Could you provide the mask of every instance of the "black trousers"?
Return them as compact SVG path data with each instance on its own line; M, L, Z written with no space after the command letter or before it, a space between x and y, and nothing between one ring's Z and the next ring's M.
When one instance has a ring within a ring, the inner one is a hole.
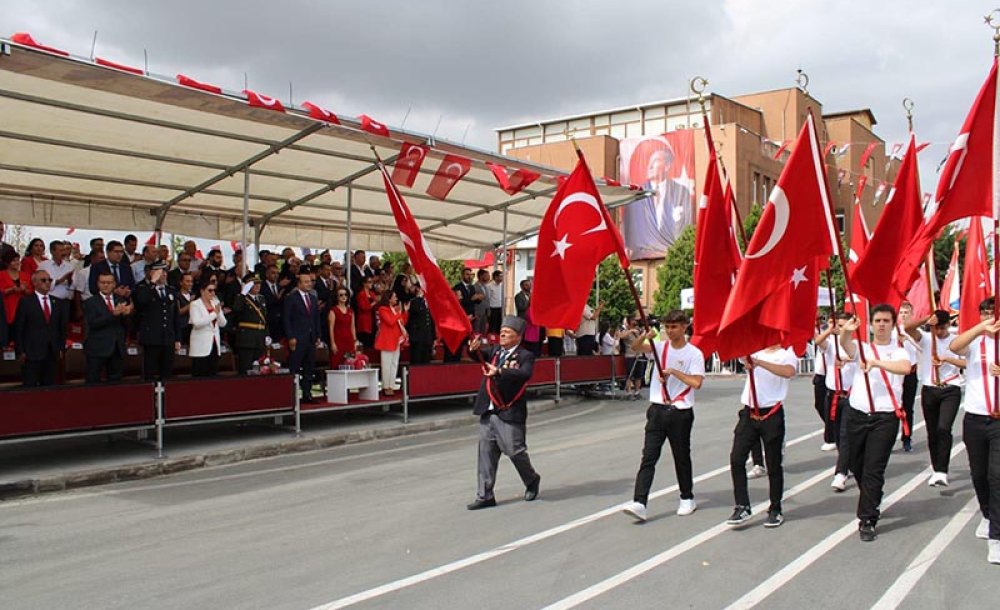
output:
M912 431L914 419L914 407L916 394L918 386L918 377L916 372L912 372L904 377L903 382L901 405L906 415L907 429ZM908 440L912 437L908 435L902 437L902 440Z
M596 348L596 335L581 335L576 337L576 349L577 355L583 356L584 355L594 355Z
M1000 540L1000 420L988 416L966 413L963 422L963 439L966 445L970 467L970 474L983 517L990 521L989 538L993 540Z
M35 387L55 385L56 376L58 365L58 355L50 350L42 360L25 360L23 368L23 385L26 387Z
M108 382L116 382L121 380L123 375L123 355L114 351L112 354L106 357L98 357L86 354L86 362L85 381L89 384L101 383L102 375L106 374L106 378Z
M730 465L736 505L750 507L747 475L745 465L747 457L755 447L759 448L763 441L769 484L770 510L781 511L781 502L783 491L783 483L782 448L785 436L785 422L784 413L780 408L771 415L771 409L761 409L761 416L767 415L767 419L757 420L752 418L750 409L745 407L739 412L738 421L735 428L730 460Z
M167 380L172 376L174 359L175 353L173 344L168 346L150 345L143 345L143 379L147 381L154 380Z
M635 484L634 500L647 505L656 467L664 444L668 439L674 461L681 499L693 499L693 480L691 456L691 435L694 419L693 409L677 409L671 405L651 403L647 411L647 419L642 457Z
M357 334L358 341L366 348L372 348L374 344L374 333L362 332L358 331Z
M549 357L561 357L564 353L564 344L563 337L551 337L547 337L547 351Z
M411 341L409 351L409 360L411 365L421 365L431 363L433 352L433 343L429 341Z
M850 459L850 466L858 482L860 493L857 510L857 516L861 522L877 522L879 517L879 506L882 500L885 477L885 472L900 425L899 420L894 413L877 412L872 415L849 407L845 415L847 423L847 435L849 439Z
M824 375L814 375L813 379L814 401L814 408L821 421L824 425L824 443L834 443L835 436L831 428L827 424L827 411L828 407L827 403L828 399Z
M191 358L192 377L209 377L217 375L218 371L219 355L217 348L213 343L212 351L209 355L202 357L195 357Z
M960 386L952 386L938 387L924 385L921 391L923 416L925 421L932 467L935 472L947 473L950 465L950 454L953 442L952 428L960 406L962 392Z
M498 307L499 308L490 308L488 314L488 328L490 333L499 334L501 328L502 318L502 309Z
M851 409L848 395L842 394L836 398L836 408L834 409L835 392L828 390L826 414L826 423L824 435L830 434L837 447L838 456L834 473L846 475L851 471L850 467L849 442L847 431L847 425L846 412Z
M300 374L300 384L302 400L312 400L311 390L315 361L315 342L306 340L301 340L297 342L296 350L290 352L289 359L289 367L291 374Z
M253 369L253 363L265 354L263 349L251 348L237 348L235 352L237 363L237 375L246 375L248 370Z

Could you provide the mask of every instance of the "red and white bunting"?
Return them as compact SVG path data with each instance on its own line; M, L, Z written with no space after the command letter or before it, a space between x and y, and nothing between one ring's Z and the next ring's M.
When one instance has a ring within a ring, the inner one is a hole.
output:
M773 157L776 161L779 159L781 155L786 149L791 142L792 141L785 141L781 142L779 147L775 153Z
M542 176L536 172L521 168L516 170L510 175L506 167L493 163L486 163L491 170L502 190L509 195L514 195L522 190Z
M222 94L222 88L208 83L201 82L182 74L178 74L176 77L178 83L184 86L216 94Z
M873 153L875 149L880 143L878 142L869 143L862 154L860 161L860 166L863 170L865 168L868 161Z
M399 155L394 165L391 178L393 183L397 186L401 186L412 187L429 150L428 146L419 144L415 144L405 141L400 149Z
M242 90L246 97L249 106L281 112L285 112L285 108L277 98L272 98L248 89Z
M358 116L361 128L361 129L380 136L387 137L391 136L389 130L385 124L376 121L369 116L364 114Z
M23 32L18 32L11 35L10 40L14 43L35 48L44 51L54 54L67 57L70 55L68 52L52 47L37 43L29 33Z
M429 185L426 191L428 195L437 199L442 200L446 199L452 189L471 169L471 160L457 155L447 154L443 159L439 167Z
M318 105L308 101L306 101L301 105L305 108L309 110L310 117L333 124L340 124L338 117L333 113Z

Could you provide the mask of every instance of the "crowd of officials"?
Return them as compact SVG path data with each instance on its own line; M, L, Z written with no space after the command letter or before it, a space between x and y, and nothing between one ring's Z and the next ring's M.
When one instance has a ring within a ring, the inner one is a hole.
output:
M401 349L407 346L411 365L430 363L439 344L422 288L407 262L397 270L377 256L355 251L347 267L326 252L298 257L290 247L280 253L263 250L253 270L245 267L239 250L227 266L219 249L213 249L203 256L191 240L176 254L166 245L140 244L134 234L121 241L92 238L87 253L68 241L32 239L23 253L3 241L5 225L0 224L0 345L12 350L22 364L24 386L54 385L66 348L81 343L86 360L85 375L87 383L121 380L126 356L135 348L141 351L142 375L145 380L168 380L174 373L176 355L190 356L193 376L216 376L222 353L233 351L236 373L247 374L274 344L288 347L288 368L303 375L303 400L309 401L317 347L328 347L330 368L341 366L347 357L368 348L379 352L384 392L391 396L398 388L397 375ZM524 280L513 300L518 316L526 319L525 344L538 354L564 355L564 340L575 341L576 354L590 354L598 351L597 322L602 308L585 308L579 329L542 329L530 322L530 280ZM453 288L477 334L499 334L503 308L503 272L466 269ZM454 362L470 355L444 351L444 362Z

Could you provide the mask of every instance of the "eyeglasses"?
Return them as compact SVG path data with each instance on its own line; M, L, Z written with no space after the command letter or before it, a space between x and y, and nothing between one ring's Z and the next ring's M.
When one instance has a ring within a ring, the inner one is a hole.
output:
M205 293L206 292L212 294L216 293L216 290L214 289L206 289Z
M44 282L52 282L52 279L50 278L38 278L37 281Z

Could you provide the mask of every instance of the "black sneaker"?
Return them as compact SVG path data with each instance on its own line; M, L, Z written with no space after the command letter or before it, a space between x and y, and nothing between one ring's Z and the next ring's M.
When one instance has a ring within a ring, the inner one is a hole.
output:
M902 441L903 451L907 453L912 452L912 443L910 439L905 439Z
M767 528L776 528L782 525L784 520L781 512L777 510L769 510L767 517L763 525Z
M736 506L733 513L726 522L729 525L739 525L750 519L751 515L750 507L745 506Z
M859 527L859 533L861 541L866 542L874 542L877 538L876 528L874 522L869 521L867 522L862 522Z

